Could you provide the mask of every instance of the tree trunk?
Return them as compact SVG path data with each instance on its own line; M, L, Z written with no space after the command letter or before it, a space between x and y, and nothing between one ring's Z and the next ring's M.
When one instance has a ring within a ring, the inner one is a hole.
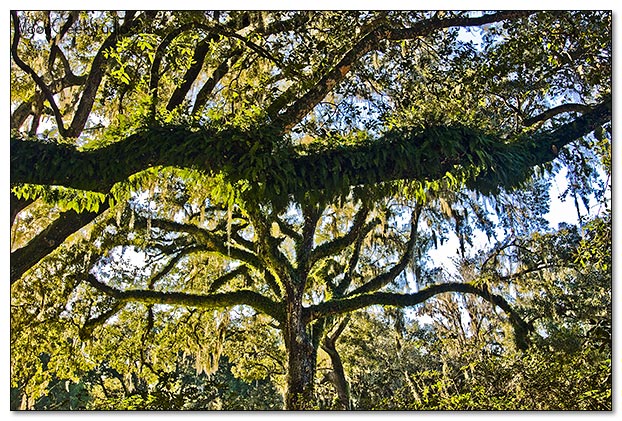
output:
M333 372L331 374L330 379L333 383L337 391L338 405L338 409L345 410L351 410L350 388L345 376L345 372L343 366L340 356L335 346L335 341L328 337L325 337L322 347L330 357L333 368Z
M316 366L317 349L313 344L312 339L307 332L302 309L302 292L289 295L287 306L286 322L283 331L288 359L287 387L285 395L285 410L305 410L314 409L315 400L314 391L314 378Z
M352 409L351 402L350 388L348 383L340 356L336 348L336 342L345 329L350 319L349 315L338 324L336 329L332 333L328 333L324 336L321 347L329 355L333 369L330 378L334 385L337 391L339 409L346 410Z

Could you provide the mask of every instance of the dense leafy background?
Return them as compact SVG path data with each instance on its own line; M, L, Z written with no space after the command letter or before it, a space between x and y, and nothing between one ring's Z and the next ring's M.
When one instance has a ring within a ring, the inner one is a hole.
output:
M297 303L307 314L303 331L315 349L312 396L306 396L306 409L472 410L610 410L612 405L611 104L611 12L501 12L497 13L400 11L294 12L77 12L12 12L11 113L11 409L106 409L127 410L278 409L288 405L288 311ZM416 294L439 285L468 287L474 294L448 292L406 305L402 294ZM564 199L576 222L550 226L550 201ZM440 262L430 256L441 248L449 258ZM300 287L300 301L290 298Z

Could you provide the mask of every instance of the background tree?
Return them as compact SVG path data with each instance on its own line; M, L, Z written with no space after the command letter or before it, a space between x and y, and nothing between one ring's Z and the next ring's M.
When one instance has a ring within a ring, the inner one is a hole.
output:
M609 183L601 183L600 158L608 155L611 113L611 14L606 12L223 12L12 12L11 219L13 239L11 259L12 381L29 403L46 394L49 385L105 366L149 388L176 371L184 356L192 356L198 373L216 373L221 354L227 355L233 375L250 380L268 378L283 390L287 409L319 408L315 393L318 363L330 363L340 407L349 407L347 381L337 347L350 313L370 306L413 307L445 293L467 294L462 306L478 313L463 339L477 332L500 309L519 351L527 349L537 308L517 307L503 280L511 274L443 279L424 263L429 249L455 231L463 258L477 245L472 239L479 228L489 237L524 238L544 229L546 180L564 167L571 182L568 192L578 206L594 195L605 199ZM226 350L232 335L248 336L243 352ZM444 298L444 306L455 314L455 298ZM540 285L524 284L532 292Z

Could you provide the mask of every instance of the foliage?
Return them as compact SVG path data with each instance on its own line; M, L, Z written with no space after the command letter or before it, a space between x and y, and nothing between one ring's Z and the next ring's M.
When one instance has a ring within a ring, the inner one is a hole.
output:
M611 13L603 11L504 12L348 11L12 11L11 70L11 407L43 409L313 409L608 409L611 399ZM580 223L551 230L547 221L552 183L564 172L569 183L561 198L573 199ZM456 240L455 271L431 259L432 251Z

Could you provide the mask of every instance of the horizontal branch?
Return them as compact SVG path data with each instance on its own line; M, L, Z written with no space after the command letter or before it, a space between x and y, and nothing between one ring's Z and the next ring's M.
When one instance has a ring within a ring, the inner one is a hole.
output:
M237 305L246 305L251 307L258 311L268 315L279 322L283 322L284 318L283 306L260 294L254 291L248 290L240 290L231 292L210 294L205 295L177 292L167 292L148 290L120 290L109 286L98 281L94 275L89 274L87 280L90 285L101 292L121 302L138 302L151 305L156 304L179 305L188 307L212 309L229 307Z
M445 283L430 286L416 293L408 294L403 294L379 292L359 295L353 297L329 301L312 306L306 309L306 313L308 322L330 316L348 313L363 308L374 305L383 305L399 307L410 307L418 305L439 294L452 292L473 294L479 296L494 305L502 309L509 317L510 321L514 327L518 343L522 345L526 344L526 334L533 330L532 326L523 320L520 316L503 297L490 293L487 289L477 287L471 284L459 283Z
M181 223L162 219L151 219L151 226L164 229L164 230L178 232L184 232L193 236L199 244L205 248L205 250L217 253L223 256L239 260L259 270L263 270L264 268L260 260L255 253L244 249L232 244L230 244L226 235L220 235L192 224ZM140 220L141 225L146 224L146 219L141 217L136 221Z
M399 129L385 133L382 138L355 146L342 147L304 154L291 149L273 149L280 141L270 125L248 133L234 129L192 131L184 127L150 129L99 149L83 151L57 143L11 138L11 184L26 183L63 186L106 193L115 184L144 169L159 166L193 168L211 173L224 173L231 181L248 180L252 186L264 186L258 191L268 199L290 195L297 197L309 191L342 189L347 186L369 185L396 180L438 180L457 167L477 167L481 170L477 180L493 187L511 187L525 179L532 167L556 159L558 150L574 140L590 133L597 127L611 120L611 96L604 101L584 114L550 132L543 132L509 142L466 127L439 127L422 130ZM253 162L267 161L272 165L260 169L253 167Z
M561 264L551 263L548 264L544 263L534 267L530 267L520 271L503 276L497 274L496 278L502 281L510 281L532 273L542 271L549 269L553 269L570 268L571 266Z
M522 10L511 10L507 11L502 11L477 17L470 17L464 16L439 19L440 18L433 18L419 22L409 27L391 29L388 33L387 38L391 40L396 40L413 39L417 37L425 35L439 29L455 27L469 27L485 25L506 20L513 20L529 16L535 13L534 11Z

